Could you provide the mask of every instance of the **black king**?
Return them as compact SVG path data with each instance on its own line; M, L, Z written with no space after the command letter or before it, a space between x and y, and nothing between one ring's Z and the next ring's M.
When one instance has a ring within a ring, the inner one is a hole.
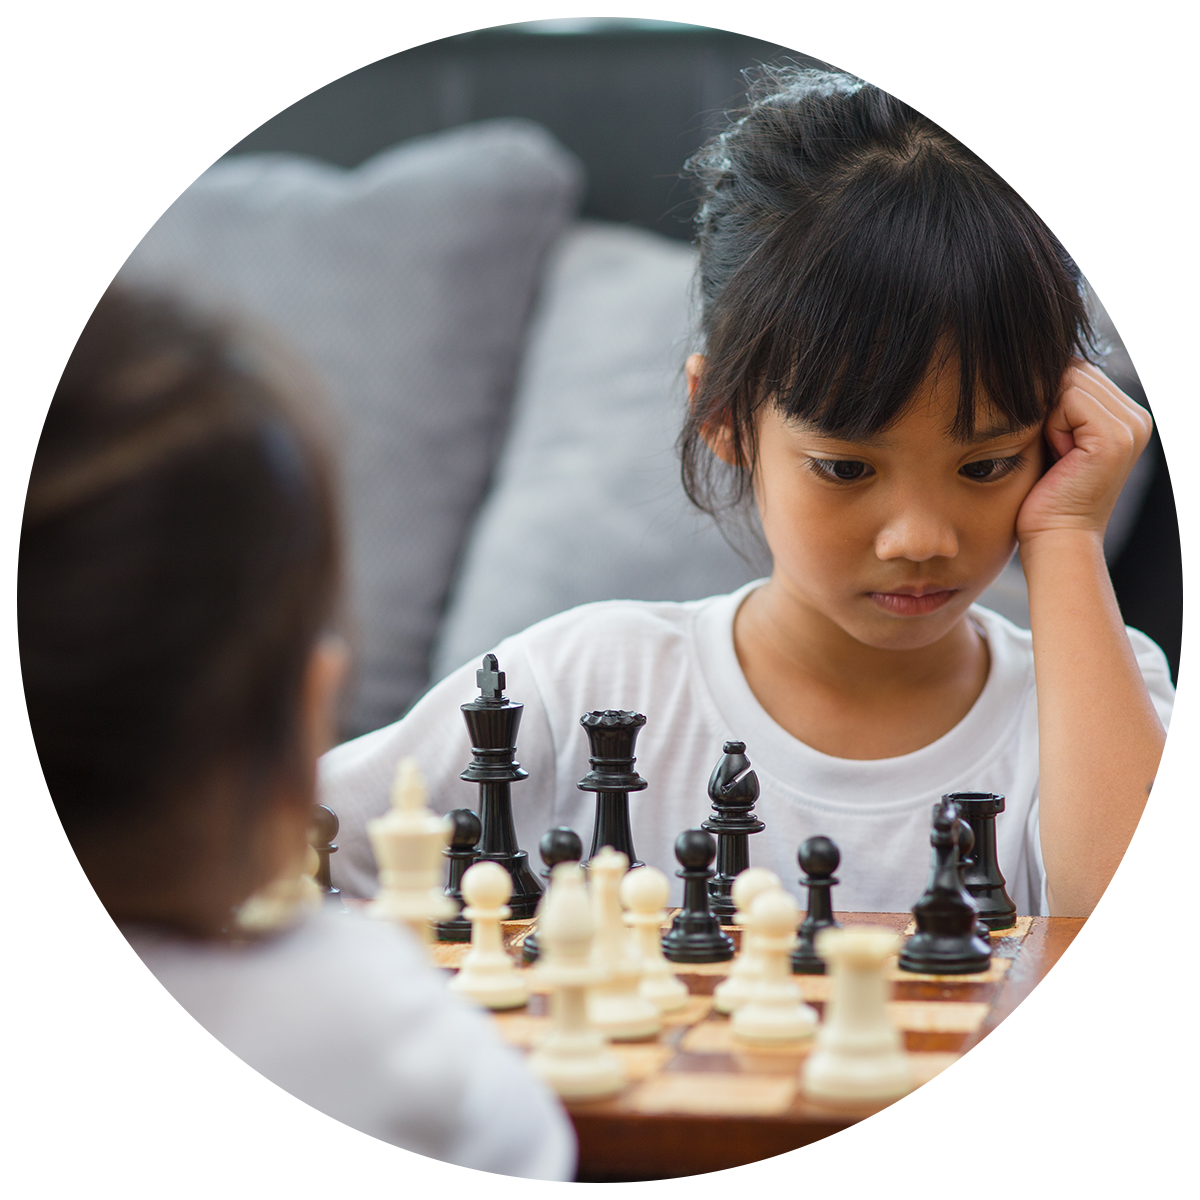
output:
M477 675L480 697L461 706L470 736L473 760L459 778L479 784L479 812L482 830L475 861L496 861L507 869L513 879L513 892L509 903L513 919L525 919L533 916L542 892L541 884L529 866L527 852L518 848L512 815L510 785L529 776L515 760L516 739L524 705L508 700L503 694L506 681L495 654L487 654Z

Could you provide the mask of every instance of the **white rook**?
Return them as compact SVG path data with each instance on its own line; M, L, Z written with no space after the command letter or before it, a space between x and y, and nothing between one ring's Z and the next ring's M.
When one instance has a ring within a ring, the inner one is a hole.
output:
M913 1089L911 1064L888 1010L888 964L899 943L893 933L872 926L821 929L814 945L832 977L832 991L814 1050L802 1068L801 1078L804 1089L812 1098L827 1101L883 1101L896 1099Z

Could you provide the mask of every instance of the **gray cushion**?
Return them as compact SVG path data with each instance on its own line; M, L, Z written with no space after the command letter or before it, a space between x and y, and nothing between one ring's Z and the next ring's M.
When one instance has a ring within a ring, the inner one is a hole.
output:
M427 682L429 651L462 542L499 452L526 322L546 253L575 211L582 183L579 164L536 124L495 120L393 147L351 171L292 156L241 157L220 161L187 190L146 236L120 274L126 280L170 285L200 303L235 309L278 330L319 371L340 417L347 489L349 604L357 639L357 683L346 712L345 733L359 732L396 718Z
M512 431L497 470L497 481L473 530L432 662L435 679L493 646L505 636L558 611L596 599L691 599L730 590L765 571L765 561L747 563L726 543L709 518L691 508L682 491L674 445L686 404L682 367L688 349L694 252L686 244L628 227L580 221L556 249L538 305L514 403Z

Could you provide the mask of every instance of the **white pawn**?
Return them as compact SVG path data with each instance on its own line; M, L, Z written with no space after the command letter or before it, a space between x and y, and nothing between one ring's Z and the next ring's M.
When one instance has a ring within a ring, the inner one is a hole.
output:
M427 807L427 790L415 759L405 758L398 764L391 795L392 809L384 815L367 821L367 829L380 870L380 892L367 911L371 916L407 924L423 941L431 941L432 923L456 915L455 901L444 895L442 850L448 845L452 827L447 818L439 817Z
M240 930L250 933L261 933L284 929L308 912L320 910L323 895L314 877L320 865L316 850L308 845L301 862L250 896L235 912L235 922Z
M619 897L626 910L624 921L631 929L631 942L637 953L641 971L639 993L656 1005L661 1012L672 1012L686 1006L689 996L688 988L675 974L662 952L661 933L669 891L669 881L663 872L654 867L642 866L627 873L621 882Z
M796 941L799 907L794 898L782 889L770 889L757 896L750 907L748 926L761 962L761 971L752 985L748 999L733 1012L732 1028L736 1038L753 1043L774 1044L798 1041L812 1036L819 1022L815 1010L803 1002L799 987L790 972L790 952Z
M528 1001L528 983L502 944L501 922L509 916L511 911L506 902L512 894L512 880L507 870L496 862L486 861L474 863L463 875L461 886L466 905L462 913L472 924L471 947L463 959L459 972L451 981L450 988L489 1009L498 1010L520 1007Z
M655 1036L663 1028L659 1007L640 993L641 965L631 946L619 896L620 884L629 864L626 854L605 846L589 862L589 876L595 932L591 953L593 963L602 974L589 993L588 1020L612 1040L641 1040Z
M600 974L590 960L593 920L581 868L578 863L563 863L553 867L550 885L539 907L539 958L533 973L550 987L551 1031L527 1060L531 1069L564 1098L587 1099L613 1095L626 1083L626 1070L609 1048L602 1033L589 1025L587 1017L587 990Z
M911 1065L899 1032L889 1017L887 967L899 939L887 930L861 926L820 930L814 944L832 976L832 993L813 1053L806 1060L801 1075L804 1090L815 1099L826 1101L893 1101L914 1088Z
M765 868L748 868L737 875L732 886L732 897L737 909L734 915L734 922L742 927L740 951L727 976L715 989L713 1005L716 1012L731 1013L749 998L751 985L761 975L761 957L755 944L754 936L749 928L749 909L755 898L764 891L782 888L781 881L775 873Z

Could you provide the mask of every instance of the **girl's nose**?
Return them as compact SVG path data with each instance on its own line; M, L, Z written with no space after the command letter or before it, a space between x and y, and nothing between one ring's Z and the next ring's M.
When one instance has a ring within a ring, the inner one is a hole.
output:
M957 555L958 543L954 525L947 515L932 511L926 507L910 505L894 513L877 534L875 544L877 556L882 560L901 558L920 562L939 557L951 558Z

